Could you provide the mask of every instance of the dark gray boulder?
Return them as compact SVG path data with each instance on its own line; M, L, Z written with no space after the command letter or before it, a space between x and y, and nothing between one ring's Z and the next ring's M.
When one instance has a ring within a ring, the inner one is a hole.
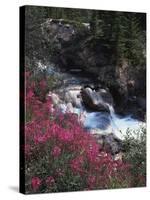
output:
M94 134L94 136L97 140L97 141L100 145L101 150L103 150L107 152L112 154L113 155L118 154L118 153L123 151L123 145L122 140L121 140L116 136L112 133L110 134L103 135L99 134Z
M137 99L137 103L139 107L140 107L144 110L146 110L146 99L142 97L138 97Z
M113 99L110 93L104 89L100 89L97 91L90 89L92 88L86 87L88 88L82 88L81 93L83 103L89 108L97 111L105 111L109 112L109 108L108 104L113 104Z

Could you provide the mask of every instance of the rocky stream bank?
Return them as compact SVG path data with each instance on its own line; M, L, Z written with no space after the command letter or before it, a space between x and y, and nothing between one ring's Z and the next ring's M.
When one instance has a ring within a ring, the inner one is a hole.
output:
M25 37L26 43L25 52L25 63L28 68L34 67L33 72L37 70L42 71L44 70L51 75L56 75L61 78L61 86L54 91L49 93L52 99L54 106L63 112L68 112L75 113L85 128L93 134L104 149L106 149L114 155L115 155L123 151L122 139L128 127L134 129L140 126L138 122L145 121L146 103L145 78L145 69L138 66L133 69L125 60L121 65L116 62L117 58L113 44L107 42L91 34L90 29L90 25L87 23L77 23L60 19L48 19L34 27L27 26ZM50 64L53 63L53 68Z

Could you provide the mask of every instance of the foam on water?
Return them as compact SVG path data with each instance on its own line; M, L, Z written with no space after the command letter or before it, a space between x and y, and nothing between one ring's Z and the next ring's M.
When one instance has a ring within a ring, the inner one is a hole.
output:
M129 129L133 132L132 133L135 131L134 135L133 135L136 139L136 130L137 130L142 126L146 124L129 116L122 117L122 116L116 114L114 110L113 106L107 104L109 108L110 112L111 113L105 112L88 112L82 107L80 108L72 107L71 112L70 110L68 111L76 114L79 116L79 120L83 123L84 127L88 129L91 133L105 134L106 133L108 134L113 132L118 138L123 139L125 138L127 130ZM62 112L68 112L67 105L65 104L61 104L60 107Z
M110 116L108 113L98 112L86 113L86 118L84 124L85 127L92 130L93 129L99 129L101 130L100 134L102 131L106 132L110 132L110 131L115 133L115 135L121 139L125 139L124 138L126 135L127 129L129 129L136 132L137 129L139 129L139 127L145 125L144 123L135 119L134 119L130 116L128 116L122 117L116 114L115 115L114 109L113 107L109 105L110 112ZM136 135L132 135L135 137L136 137Z
M119 115L116 114L114 109L113 106L105 102L104 101L103 103L101 98L101 102L109 107L110 113L100 112L88 112L81 104L81 106L77 108L77 107L70 106L68 112L68 106L65 102L59 105L59 109L64 113L69 112L76 113L79 117L79 119L87 129L89 129L91 133L98 133L103 134L108 133L112 133L112 132L121 139L123 139L126 135L127 128L128 129L137 131L135 130L139 129L139 127L144 125L145 127L145 123L142 122L132 118L131 116L127 116L123 117ZM82 78L73 77L67 73L60 73L65 77L66 81L64 82L65 86L70 92L70 94L78 100L77 94L78 95L79 94L81 87L81 83L84 81L82 80L87 81ZM49 74L59 74L59 70L57 71L54 66L50 66L49 69ZM45 69L45 66L41 65L41 63L39 63L39 68L41 69Z
M97 112L92 112L90 113L86 113L85 118L84 126L87 128L97 128L101 129L106 130L110 124L110 122L109 115L107 113Z

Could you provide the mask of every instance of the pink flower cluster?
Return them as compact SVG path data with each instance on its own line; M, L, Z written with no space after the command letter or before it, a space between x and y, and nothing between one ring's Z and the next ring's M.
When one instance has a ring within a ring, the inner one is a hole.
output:
M76 116L70 113L65 114L59 113L55 110L51 111L52 105L50 99L46 99L45 102L41 102L35 94L34 89L34 84L30 81L30 77L28 74L27 79L26 102L26 115L30 117L26 120L25 131L25 138L26 146L25 150L26 158L26 162L28 167L32 166L32 169L35 165L35 171L41 172L40 177L43 177L42 180L46 180L46 187L52 186L54 191L53 185L58 186L55 188L60 188L59 183L64 183L69 184L67 182L70 176L76 177L77 176L81 177L79 184L84 183L81 189L87 189L107 188L111 177L122 177L120 172L124 172L124 175L127 170L126 165L113 160L110 155L104 152L100 151L100 147L95 138L90 134L86 132L78 120ZM34 178L32 178L31 183L33 191L37 191L43 183L40 178L36 177L36 174L31 169L30 176ZM43 81L41 84L42 88L46 86ZM119 176L116 175L119 171ZM62 177L64 179L62 182Z
M40 178L36 177L33 177L31 181L31 184L34 191L37 191L39 188L41 184L41 182Z
M71 161L71 168L74 173L82 173L84 161L83 156L80 156L76 158Z
M52 150L51 155L55 157L58 157L61 153L61 148L57 146L55 146Z
M47 177L46 182L47 186L51 186L56 183L55 182L55 181L53 177L52 176L48 176L50 177Z

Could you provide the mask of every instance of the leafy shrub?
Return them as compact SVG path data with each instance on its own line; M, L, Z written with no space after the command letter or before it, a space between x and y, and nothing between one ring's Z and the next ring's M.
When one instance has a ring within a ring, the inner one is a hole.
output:
M26 72L26 77L28 77L26 81L27 82L26 84L28 88L26 89L29 90L31 88L40 101L44 102L45 100L46 94L50 91L52 91L60 86L62 84L61 80L62 81L58 76L52 74L52 75L47 74L47 72L43 70L44 71L36 71L33 73Z
M139 130L135 131L128 130L127 133L127 135L124 141L124 147L126 151L124 154L124 157L125 161L131 164L131 166L130 170L132 183L131 183L133 187L138 187L147 185L146 184L146 129L145 127L141 127ZM134 135L138 136L135 139Z
M100 147L96 140L92 135L85 131L81 124L78 121L76 115L71 113L63 114L54 109L50 99L47 98L42 102L36 94L34 89L35 85L30 78L30 76L27 72L26 83L26 113L25 138L25 181L26 193L74 191L79 190L100 189L124 187L131 187L129 168L130 166L120 161L114 161L110 155L100 150Z

